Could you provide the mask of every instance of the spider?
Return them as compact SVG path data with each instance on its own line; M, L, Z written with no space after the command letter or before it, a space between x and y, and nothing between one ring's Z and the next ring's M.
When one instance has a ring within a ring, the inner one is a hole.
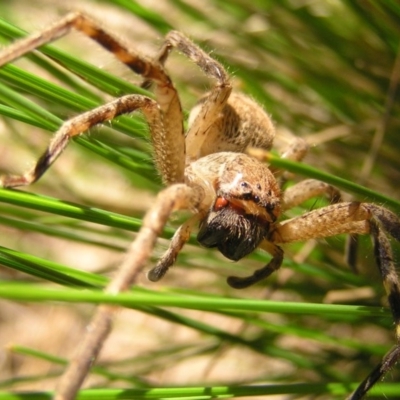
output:
M353 400L363 398L375 383L382 379L400 358L400 287L387 234L400 241L400 221L392 212L378 205L353 201L344 203L335 189L325 183L309 179L301 182L282 192L277 178L267 165L253 155L258 151L267 152L273 144L275 132L273 123L260 105L247 96L233 91L229 76L222 65L179 32L171 30L155 57L147 58L127 48L82 13L71 13L47 29L19 41L0 52L0 66L5 64L37 48L66 34L73 28L93 39L144 79L143 87L153 86L155 100L142 95L127 95L75 117L64 123L54 136L46 150L33 167L22 175L3 175L0 179L0 186L10 188L32 184L40 178L67 146L71 138L83 133L93 126L137 110L141 111L147 120L153 146L155 164L166 187L157 197L155 203L146 214L142 227L130 248L120 270L106 290L115 293L127 289L136 278L150 256L156 241L172 212L179 210L189 210L193 215L177 229L166 252L148 275L151 282L161 279L173 264L194 228L198 226L197 240L205 247L216 248L229 259L236 261L260 248L272 256L270 262L247 277L230 276L227 281L232 288L243 289L267 277L281 266L283 254L280 244L344 234L371 234L374 245L376 261L386 290L395 326L396 344L349 398ZM199 101L190 114L188 131L184 132L184 120L179 96L163 65L174 48L185 55L215 82L210 91ZM310 198L325 193L329 194L333 200L332 204L288 220L280 220L282 213ZM294 145L285 153L285 157L300 161L305 151ZM94 325L102 318L110 320L110 307L100 306ZM104 338L111 326L106 321L103 333L97 336ZM94 350L87 363L98 353ZM79 388L82 376L75 385ZM66 395L58 398L74 398ZM248 148L257 149L251 153Z

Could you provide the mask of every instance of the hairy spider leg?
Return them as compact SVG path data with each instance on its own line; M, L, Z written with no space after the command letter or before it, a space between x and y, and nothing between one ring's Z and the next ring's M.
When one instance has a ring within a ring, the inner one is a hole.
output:
M155 245L156 241L172 212L199 206L203 198L203 192L200 187L191 188L184 184L175 184L168 187L159 193L154 204L144 217L142 225L135 239L131 244L119 269L105 290L108 293L116 294L127 289L136 281ZM55 400L70 400L74 399L88 372L93 362L97 357L104 341L111 329L114 314L118 308L111 305L100 305L87 329L87 333L78 347L77 351L59 381L56 390Z
M97 42L133 71L147 79L151 79L156 84L155 91L156 101L162 112L164 129L152 132L155 162L164 182L168 184L184 182L185 154L185 139L183 127L183 113L177 92L162 65L130 49L99 26L97 22L78 12L68 14L63 18L42 31L31 35L17 41L0 52L0 66L10 62L35 49L68 34L73 29L77 30ZM103 121L96 122L94 117L94 123L98 123ZM62 64L61 60L56 62ZM99 107L97 114L101 111Z
M168 270L175 262L179 253L190 237L191 232L195 223L198 223L199 219L199 215L194 215L178 228L174 234L170 242L168 249L158 261L155 267L154 267L147 273L147 277L150 281L154 282L158 281L166 274Z
M276 225L274 231L271 232L270 240L276 243L286 243L315 238L321 238L345 233L352 234L371 234L374 245L374 252L377 264L387 295L394 323L396 344L383 358L380 364L374 369L349 398L349 400L359 400L363 398L375 383L382 379L385 375L400 359L400 284L393 258L392 250L385 231L398 241L400 241L400 220L395 214L384 208L370 203L348 202L342 202L337 204L314 210L299 217L284 221Z
M79 115L65 122L52 138L48 147L37 161L33 167L21 175L4 175L0 176L0 187L17 187L31 184L38 180L60 155L67 146L71 138L81 134L94 126L113 119L120 115L132 112L139 109L146 117L150 130L153 135L163 134L164 128L161 122L161 113L156 102L150 98L140 95L127 95L92 110Z
M396 216L385 209L372 205L373 213L370 223L370 230L374 246L374 252L377 265L383 281L394 322L396 341L396 345L384 356L382 360L377 366L366 378L349 398L349 400L361 400L373 386L383 378L387 372L391 370L400 359L400 286L396 270L390 243L387 236L384 232L385 230L398 241L400 241L400 231L399 222Z

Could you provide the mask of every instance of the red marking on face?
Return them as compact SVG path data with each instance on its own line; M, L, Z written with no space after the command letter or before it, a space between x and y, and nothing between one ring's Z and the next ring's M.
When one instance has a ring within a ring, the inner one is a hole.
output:
M214 211L220 211L224 208L229 208L233 210L238 214L242 214L242 216L245 212L245 211L241 204L234 201L230 201L223 197L217 197L217 198L214 204Z
M222 197L218 197L214 205L214 210L218 211L224 208L229 205L229 201L226 199Z

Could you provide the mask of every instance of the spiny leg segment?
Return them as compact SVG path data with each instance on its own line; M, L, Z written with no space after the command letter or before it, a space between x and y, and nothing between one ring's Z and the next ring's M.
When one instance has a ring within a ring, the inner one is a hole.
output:
M396 345L384 356L382 360L377 366L358 387L349 398L349 400L360 400L364 398L370 389L386 375L386 373L392 369L400 359L400 285L394 262L391 245L386 235L383 230L389 232L396 240L400 241L400 231L399 222L396 216L387 210L373 205L370 205L373 210L373 216L370 221L370 230L374 246L375 259L384 284L393 318L396 338Z
M198 187L191 188L183 184L176 184L170 186L159 193L155 203L145 216L140 230L128 250L124 260L115 276L105 290L105 292L115 294L128 289L134 283L141 272L153 249L156 241L172 212L185 209L190 210L201 203L203 196L202 190ZM110 332L114 315L117 307L109 305L100 305L97 310L77 351L61 378L56 389L55 400L70 400L74 399L88 372L93 362L97 357L104 341Z
M83 14L75 12L69 14L46 29L17 41L0 52L0 66L10 62L39 47L67 35L73 29L78 30L95 41L111 53L134 72L155 83L155 94L157 103L162 112L163 130L152 132L152 138L155 161L165 183L170 184L184 181L185 153L185 139L183 127L183 116L179 97L169 77L160 63L149 59L130 49L103 29L94 21ZM95 122L91 125L106 121L106 117L103 121ZM98 116L101 111L101 106L97 111ZM60 65L63 61L57 60ZM133 107L131 111L137 109Z
M215 79L216 83L211 89L207 96L207 101L203 102L199 110L186 135L186 155L188 163L199 158L199 152L202 147L205 140L208 139L207 134L210 128L220 116L225 106L232 91L232 87L230 82L230 78L223 66L182 34L177 31L171 31L166 36L162 46L159 51L155 59L161 64L164 65L172 49L175 48L187 57L193 62L209 77ZM148 87L151 81L146 79L141 86Z
M361 400L375 384L382 379L385 375L400 359L400 285L389 240L386 233L390 234L395 240L400 241L400 222L398 217L391 211L373 204L354 202L342 202L337 204L314 210L299 217L284 221L276 226L275 230L271 234L270 240L276 243L294 242L312 238L322 238L343 233L360 234L371 234L374 246L374 252L376 261L387 295L394 323L396 344L384 357L380 363L359 386L348 400Z
M310 199L320 196L326 195L328 198L331 204L335 204L341 202L341 193L337 189L330 185L320 181L312 179L306 179L288 188L283 192L282 207L283 210L288 210L297 206Z
M151 131L158 134L162 133L164 128L161 123L161 115L157 103L152 99L139 95L127 95L109 103L75 117L64 123L54 136L46 150L31 169L22 175L6 175L0 176L0 186L7 187L14 187L28 185L37 181L54 162L68 145L70 139L86 131L90 128L94 126L113 119L122 114L129 113L135 110L140 109L147 119Z
M179 253L183 247L190 238L191 231L195 223L198 223L199 219L197 215L194 215L178 228L174 234L170 242L169 247L167 250L158 261L155 267L154 267L148 272L147 277L151 282L156 282L163 278L166 273L171 266L173 266L176 260Z

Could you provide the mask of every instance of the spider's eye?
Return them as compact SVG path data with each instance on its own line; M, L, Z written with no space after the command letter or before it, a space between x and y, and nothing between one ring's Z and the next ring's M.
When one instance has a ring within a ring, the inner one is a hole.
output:
M245 193L240 197L244 200L247 201L252 200L257 201L254 199L258 196L254 196L251 192L247 192L249 193Z

